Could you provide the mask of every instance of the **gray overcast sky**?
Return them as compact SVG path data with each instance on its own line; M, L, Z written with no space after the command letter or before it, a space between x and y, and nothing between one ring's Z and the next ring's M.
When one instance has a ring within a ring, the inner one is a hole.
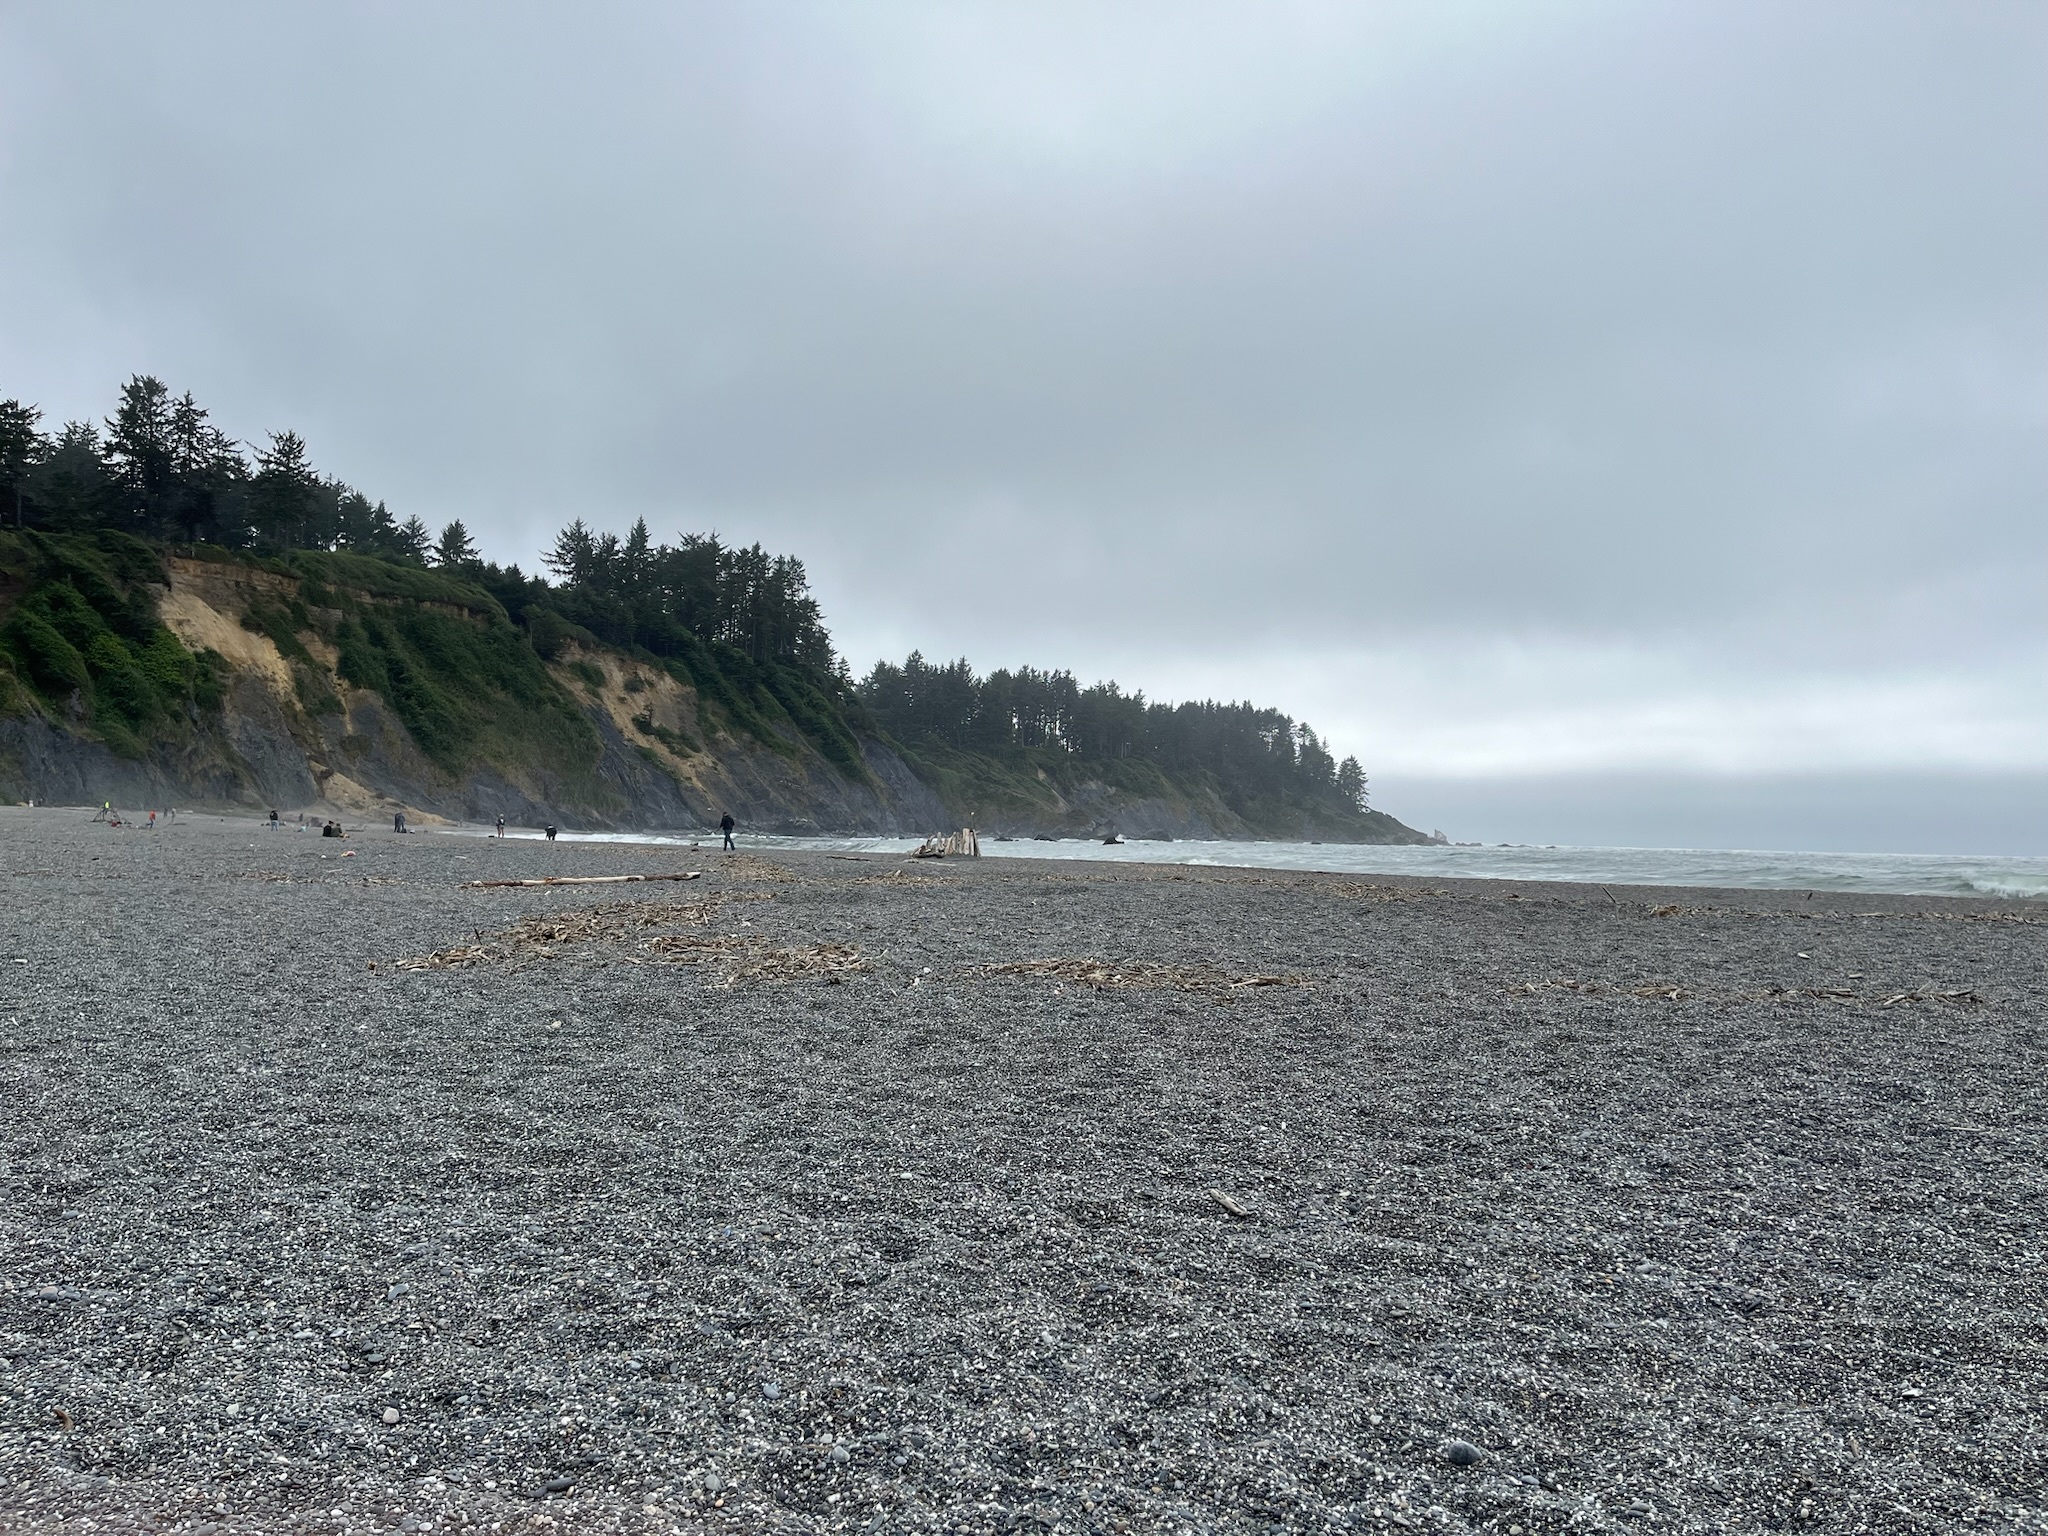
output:
M801 556L854 666L906 652L1066 667L1166 696L1247 695L1307 717L1368 764L1387 810L1465 837L2048 851L2048 72L2048 5L1979 3L1088 5L0 6L0 388L62 417L100 417L133 370L194 391L232 433L300 429L322 468L436 525L461 516L493 556L528 563L566 519L719 532ZM1907 825L1930 798L1980 805L1976 820Z

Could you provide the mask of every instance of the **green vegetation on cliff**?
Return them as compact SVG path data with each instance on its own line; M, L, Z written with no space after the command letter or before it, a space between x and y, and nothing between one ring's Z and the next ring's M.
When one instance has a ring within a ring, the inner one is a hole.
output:
M86 535L48 536L32 530L0 532L0 715L35 712L95 734L120 756L138 757L158 738L186 737L219 705L225 666L212 651L194 656L158 618L157 596L166 580L159 552L131 536L105 528Z
M453 574L397 566L361 555L298 551L281 563L299 582L289 601L251 603L242 623L270 635L288 655L301 636L316 636L334 649L336 674L343 682L380 694L428 760L453 777L482 762L507 770L528 763L571 782L591 773L603 746L586 713L550 675L526 636L492 596ZM328 712L339 712L339 700L326 700Z
M890 742L955 812L1021 825L1114 823L1116 803L1147 802L1166 820L1266 835L1405 840L1415 834L1367 806L1365 775L1353 757L1337 762L1308 724L1248 703L1157 704L1108 682L1082 687L1071 674L1023 668L977 676L966 662L879 664L858 684L835 653L801 561L695 533L657 544L641 519L622 537L571 521L545 556L546 576L482 560L459 520L434 537L417 517L400 524L381 503L312 468L303 439L282 430L251 456L191 398L137 375L103 424L73 422L44 434L36 408L0 400L0 515L11 509L16 528L0 545L0 714L33 711L132 756L203 724L226 680L218 657L190 655L157 617L166 549L285 578L243 602L239 622L269 637L294 672L298 706L309 723L340 713L339 683L380 695L430 763L453 778L486 763L508 772L536 764L558 782L587 778L603 752L597 709L557 674L609 649L693 689L703 740L645 714L634 729L679 755L708 749L722 733L795 761L814 753L846 778L872 784L861 740ZM332 651L332 669L314 662L315 643Z

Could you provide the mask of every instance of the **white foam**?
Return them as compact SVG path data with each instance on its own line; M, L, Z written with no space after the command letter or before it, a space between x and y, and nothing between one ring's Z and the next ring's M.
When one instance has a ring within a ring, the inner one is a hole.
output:
M1765 889L1801 889L2028 899L2048 898L2048 858L1947 855L1854 854L1735 850L1544 847L1398 847L1254 841L1133 841L1111 846L1091 839L993 841L984 837L981 847L987 856L1308 870L1338 873ZM742 847L763 850L782 848L888 855L908 854L922 839L854 836L743 836ZM719 839L716 833L563 833L564 840L625 842L717 850Z

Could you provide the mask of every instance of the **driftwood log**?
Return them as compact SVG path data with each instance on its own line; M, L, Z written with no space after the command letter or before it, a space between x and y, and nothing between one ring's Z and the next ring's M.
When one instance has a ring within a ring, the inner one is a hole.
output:
M976 858L981 857L976 833L971 829L962 829L959 833L938 837L929 838L910 855L916 858L940 858L950 855Z
M539 887L675 881L689 881L701 878L701 870L680 873L660 874L632 874L584 877L565 877L561 876L525 879L484 880L464 882L463 888Z

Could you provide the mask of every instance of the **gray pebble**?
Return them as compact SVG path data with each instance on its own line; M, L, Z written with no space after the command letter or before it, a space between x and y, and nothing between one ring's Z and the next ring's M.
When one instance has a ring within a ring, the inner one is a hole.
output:
M390 1425L397 1425L400 1421L400 1411L395 1407L386 1407L383 1411L381 1416L383 1424Z
M540 910L580 911L617 893L468 894L461 839L397 838L376 886L269 879L318 862L286 847L116 844L75 817L40 831L0 805L0 889L41 892L29 917L0 902L0 943L37 931L38 971L0 1002L0 1075L18 1087L0 1129L10 1193L81 1212L0 1280L2 1405L3 1526L47 1524L65 1509L113 1530L151 1506L240 1530L286 1530L303 1510L331 1530L482 1529L582 1507L578 1529L632 1529L735 1505L731 1526L814 1536L870 1525L869 1493L902 1498L876 1529L1166 1529L1551 1529L1575 1509L1617 1531L1708 1536L1824 1465L1841 1525L1891 1529L1893 1508L1992 1509L2035 1446L2024 1393L2027 1158L2011 1138L1951 1149L1975 1081L2029 1125L2047 1108L2023 1007L1850 1007L1764 992L1792 912L1777 894L1726 892L1701 916L1647 930L1599 891L1373 888L1371 906L1327 900L1327 876L1157 877L985 860L908 891L838 884L859 869L816 855L749 915L775 944L797 931L934 966L909 1000L868 987L858 1014L818 1011L782 985L589 956L374 976L359 963L470 942ZM970 981L968 966L1108 948L1142 961L1305 975L1328 985L1205 996L1132 987L1078 1001L1028 977ZM1912 918L1930 903L1855 896L1900 918L1828 929L1908 971L2031 978L2003 956L2031 931ZM1870 1330L1909 1335L1938 1304L1957 1360L1923 1388L1985 1407L1966 1424L1864 1389ZM1175 1203L1189 1180L1255 1188L1289 1219L1218 1234ZM1645 1048L1641 1025L1666 1005L1613 990L1652 973L1716 990L1676 1039ZM1988 1196L1953 1213L1961 1246L1934 1251L1898 1196L1942 1184ZM585 1004L632 1027L557 1034L542 1076L506 1008L546 1020ZM1627 1494L1650 1445L1696 1472L1711 1501ZM562 845L508 843L492 852L510 875L571 868ZM1370 928L1378 1024L1331 1000L1365 957ZM91 933L135 933L152 963L106 976ZM1312 1165L1268 1166L1282 1114L1319 1143ZM1567 1469L1568 1502L1504 1476L1540 1457ZM1163 1146L1147 1098L1193 1109L1186 1147ZM1499 1446L1464 1464L1432 1432L1461 1420ZM1605 1277L1699 1249L1694 1281L1661 1268L1624 1290ZM1834 1304L1844 1247L1886 1280ZM1512 1021L1495 1050L1462 1043L1473 1010ZM90 1488L65 1462L112 1452L122 1476ZM1813 1386L1840 1408L1811 1418L1769 1409ZM634 849L591 845L580 869L635 869ZM548 1463L589 1469L593 1485L547 1494ZM585 1124L611 1119L625 1132L592 1163ZM1391 1052L1351 1050L1362 1024L1402 1035ZM1304 1096L1288 1063L1326 1061L1326 1083ZM1601 993L1502 988L1572 975ZM1743 1434L1753 1400L1769 1437Z
M779 1399L782 1394L782 1388L779 1383L773 1382L763 1384L762 1391L763 1397L771 1401Z
M551 1494L569 1492L573 1485L572 1480L567 1477L558 1477L548 1480L544 1486L544 1491Z
M850 1460L850 1453L844 1445L834 1445L829 1456L830 1461L835 1464L843 1464Z
M1470 1466L1478 1464L1485 1459L1485 1453L1477 1446L1463 1440L1452 1440L1444 1446L1444 1457L1452 1464L1458 1466Z

